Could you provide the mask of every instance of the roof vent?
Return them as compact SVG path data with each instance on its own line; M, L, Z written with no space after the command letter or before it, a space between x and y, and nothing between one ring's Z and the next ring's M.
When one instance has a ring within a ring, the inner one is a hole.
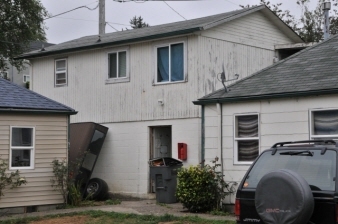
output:
M101 37L102 36L98 35L98 39L97 42L101 42Z

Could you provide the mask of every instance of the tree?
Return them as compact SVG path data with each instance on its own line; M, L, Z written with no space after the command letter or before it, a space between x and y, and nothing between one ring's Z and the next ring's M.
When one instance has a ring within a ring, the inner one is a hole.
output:
M323 28L322 28L324 20L323 15L323 10L321 9L322 3L328 0L318 0L316 8L314 10L310 10L308 6L311 0L296 0L297 4L301 7L302 12L298 20L294 15L291 15L289 10L280 10L282 3L272 4L268 1L264 0L260 0L260 4L264 4L280 18L289 26L306 42L318 42L323 39ZM332 5L330 20L330 34L336 34L338 30L338 13L337 8L338 4L338 0L331 0ZM244 6L240 6L243 8L252 7L249 5Z
M15 57L29 50L29 43L33 41L44 41L46 40L44 28L45 28L43 21L48 14L46 10L40 2L39 0L1 0L0 3L0 71L8 70L7 60L20 71L24 68L24 60L14 60Z
M143 23L143 19L140 15L139 17L134 16L130 21L131 22L129 22L132 28L134 29L146 27L149 27L149 24L148 24L144 22Z

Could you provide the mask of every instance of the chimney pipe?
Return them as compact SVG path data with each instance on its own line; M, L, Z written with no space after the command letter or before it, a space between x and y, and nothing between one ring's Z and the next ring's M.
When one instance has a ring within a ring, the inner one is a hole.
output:
M324 40L328 39L330 36L330 24L329 15L329 11L331 8L331 2L325 2L322 4L322 8L324 12Z

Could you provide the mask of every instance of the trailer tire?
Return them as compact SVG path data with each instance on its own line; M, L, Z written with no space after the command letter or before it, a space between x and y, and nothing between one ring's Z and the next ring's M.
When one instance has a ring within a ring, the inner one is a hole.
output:
M89 181L86 188L86 197L87 197L93 200L103 200L107 198L108 192L108 187L107 183L103 180L98 178L93 178L89 180Z
M303 224L309 221L313 212L314 206L314 199L310 187L303 177L293 171L285 169L275 171L271 172L262 177L256 188L255 199L255 206L258 213L264 223Z

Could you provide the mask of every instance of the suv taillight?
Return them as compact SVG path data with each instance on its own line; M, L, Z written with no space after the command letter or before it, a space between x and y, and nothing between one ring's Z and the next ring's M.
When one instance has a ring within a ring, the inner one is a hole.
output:
M336 219L336 223L338 224L338 204L336 204L336 212L335 210L336 214L335 215Z
M236 220L239 221L240 219L240 201L241 200L237 199L235 201L235 212Z

